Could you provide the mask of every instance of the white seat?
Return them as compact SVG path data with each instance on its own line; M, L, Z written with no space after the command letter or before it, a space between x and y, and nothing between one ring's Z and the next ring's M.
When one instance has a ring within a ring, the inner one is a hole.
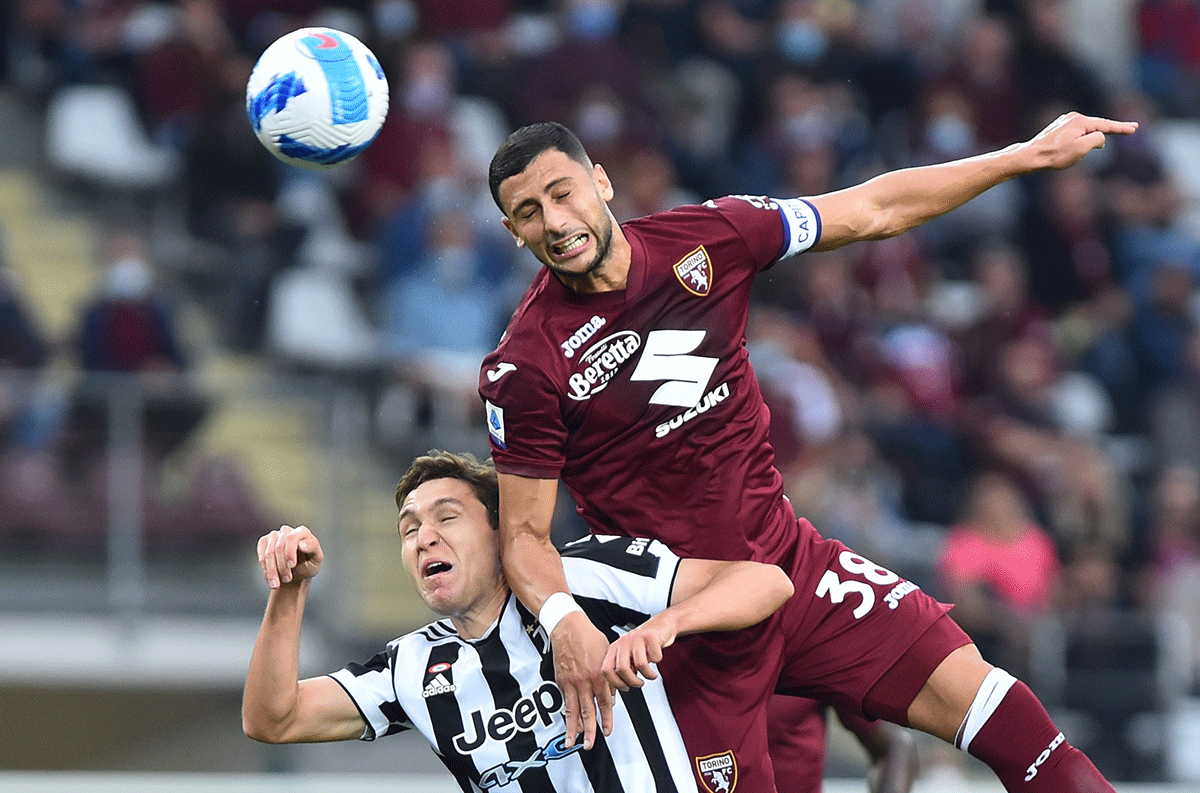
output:
M154 144L148 137L136 112L132 98L121 87L104 85L70 85L62 87L51 100L46 121L46 150L50 165L63 175L76 177L114 187L129 188L164 188L176 178L181 168L179 155L172 149Z

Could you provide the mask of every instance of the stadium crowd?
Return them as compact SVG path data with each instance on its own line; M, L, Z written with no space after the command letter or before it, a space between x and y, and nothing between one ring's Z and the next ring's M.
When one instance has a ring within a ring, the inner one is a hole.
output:
M747 344L773 411L773 441L793 504L818 527L957 606L954 614L989 659L1034 682L1038 627L1050 616L1068 635L1120 613L1148 620L1175 613L1192 629L1191 694L1200 695L1200 240L1160 129L1200 113L1200 5L1182 0L1133 0L1126 4L1132 49L1127 80L1114 80L1080 51L1066 0L192 0L18 0L0 9L3 84L46 116L67 85L115 85L132 101L149 142L177 153L175 243L149 255L166 263L155 274L211 317L227 349L259 356L265 366L347 377L373 401L377 453L398 462L430 447L486 450L475 377L538 263L513 245L486 190L486 163L510 129L547 119L570 125L616 184L618 220L732 193L791 197L827 192L893 168L954 158L1024 140L1066 109L1139 122L1142 128L1074 167L1001 185L948 216L895 239L800 257L761 276ZM390 80L391 110L378 139L354 163L318 175L281 165L255 140L245 115L245 82L259 52L284 32L309 23L346 29L372 46ZM65 340L45 339L17 286L0 270L0 434L9 471L0 499L66 465L72 425L3 373L38 369ZM1131 740L1104 749L1078 742L1111 778L1161 774ZM168 321L138 335L153 371L187 368ZM129 371L142 366L101 358L94 321L73 343L79 367ZM107 291L144 294L148 276L111 266ZM1136 710L1097 701L1095 713L1116 714L1119 733Z

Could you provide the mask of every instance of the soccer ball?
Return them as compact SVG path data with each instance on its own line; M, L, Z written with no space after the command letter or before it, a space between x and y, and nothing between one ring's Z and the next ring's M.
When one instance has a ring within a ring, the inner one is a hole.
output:
M269 151L284 162L311 170L325 169L350 160L366 148L377 137L386 116L389 102L388 85L377 58L361 41L346 32L322 27L298 29L277 39L260 56L247 83L247 115L258 138Z

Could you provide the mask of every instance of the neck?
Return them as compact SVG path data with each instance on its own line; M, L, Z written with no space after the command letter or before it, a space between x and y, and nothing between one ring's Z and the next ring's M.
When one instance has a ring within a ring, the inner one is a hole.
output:
M500 616L507 601L509 590L506 585L501 585L487 596L458 614L450 615L451 621L462 638L472 640L481 638Z

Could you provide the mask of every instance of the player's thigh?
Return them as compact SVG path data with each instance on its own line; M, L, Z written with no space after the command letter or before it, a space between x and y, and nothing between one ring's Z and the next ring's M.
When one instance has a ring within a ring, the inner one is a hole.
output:
M853 712L860 709L868 689L950 608L925 594L918 586L859 554L837 541L824 539L812 545L804 568L793 574L796 593L784 608L790 612L784 621L787 630L784 666L777 689L782 693L799 694L823 699Z

